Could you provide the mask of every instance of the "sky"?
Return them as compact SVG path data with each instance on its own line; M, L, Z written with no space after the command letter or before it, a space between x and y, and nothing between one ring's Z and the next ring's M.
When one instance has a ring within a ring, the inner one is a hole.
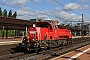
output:
M15 10L17 13L17 19L29 20L30 19L37 19L52 20L58 20L59 22L68 21L81 21L82 19L82 13L84 16L84 21L90 21L90 0L0 0L0 6L3 11L5 9L9 12L11 9L14 14Z

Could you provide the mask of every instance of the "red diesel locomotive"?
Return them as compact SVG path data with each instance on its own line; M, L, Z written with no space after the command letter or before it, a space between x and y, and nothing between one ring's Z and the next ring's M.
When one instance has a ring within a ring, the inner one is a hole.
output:
M26 36L23 38L22 43L25 47L27 50L41 49L45 49L49 47L49 48L52 47L57 47L62 45L66 45L70 43L72 40L72 35L70 31L70 30L63 28L58 28L58 25L54 24L55 23L41 22L37 22L35 25L34 23L32 27L31 25L28 29L28 33L27 36Z

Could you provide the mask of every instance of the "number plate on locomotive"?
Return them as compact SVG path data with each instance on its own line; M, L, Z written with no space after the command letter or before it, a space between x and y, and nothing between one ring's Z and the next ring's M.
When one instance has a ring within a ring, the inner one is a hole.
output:
M30 34L36 34L36 31L30 31Z

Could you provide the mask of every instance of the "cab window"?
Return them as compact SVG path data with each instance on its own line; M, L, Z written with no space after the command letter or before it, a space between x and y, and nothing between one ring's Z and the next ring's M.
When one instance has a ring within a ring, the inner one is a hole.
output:
M54 25L54 29L57 29L56 25Z
M37 27L48 28L48 25L46 24L38 24Z

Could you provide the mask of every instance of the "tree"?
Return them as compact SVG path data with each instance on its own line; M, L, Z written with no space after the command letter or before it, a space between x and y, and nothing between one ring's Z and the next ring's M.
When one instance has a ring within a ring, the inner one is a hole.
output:
M2 11L0 6L0 16L2 16Z
M7 17L7 13L6 8L3 13L3 16L6 17Z
M12 10L10 10L8 14L8 17L12 17Z
M11 16L14 18L16 18L17 14L17 12L16 12Z

